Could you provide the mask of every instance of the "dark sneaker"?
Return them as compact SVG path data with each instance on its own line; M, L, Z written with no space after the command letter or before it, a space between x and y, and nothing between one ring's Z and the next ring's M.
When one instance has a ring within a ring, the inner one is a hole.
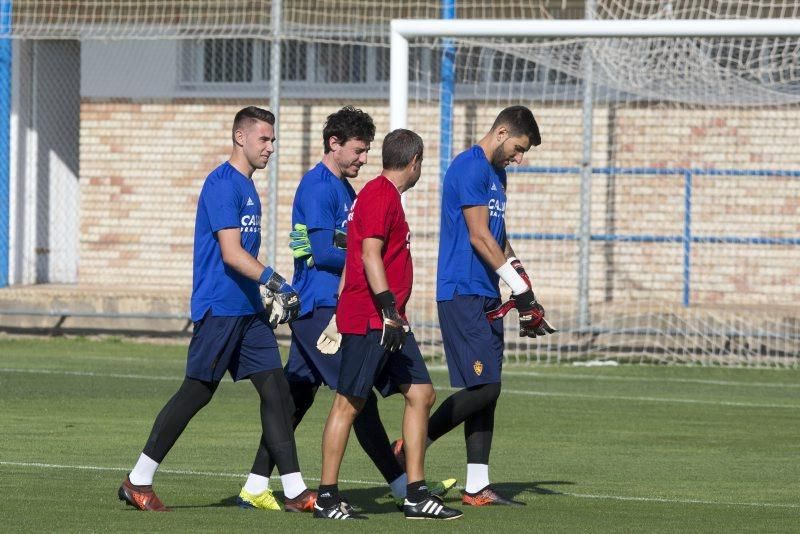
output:
M462 502L464 505L475 506L503 505L508 506L525 506L525 502L515 501L504 497L498 493L490 486L486 486L485 488L475 493L464 492Z
M429 494L443 498L452 487L457 483L457 479L451 478L438 482L436 482L429 486ZM405 497L395 497L394 500L397 507L400 511L403 511L405 501Z
M406 469L406 460L404 451L403 447L404 443L404 439L399 439L391 443L392 450L398 463L405 472Z
M323 508L314 502L313 507L313 518L340 520L361 519L366 519L366 517L358 514L345 500L340 500L339 502L327 508Z
M132 484L127 476L118 490L118 498L127 504L143 511L149 511L166 512L171 510L165 506L154 492L152 485L147 485L137 486Z
M293 499L285 499L284 504L284 512L314 512L314 504L317 498L317 492L313 490L307 489Z
M403 510L406 519L419 519L448 520L457 519L463 516L462 512L444 505L440 497L433 495L429 495L426 499L418 503L411 503L406 499L404 503Z

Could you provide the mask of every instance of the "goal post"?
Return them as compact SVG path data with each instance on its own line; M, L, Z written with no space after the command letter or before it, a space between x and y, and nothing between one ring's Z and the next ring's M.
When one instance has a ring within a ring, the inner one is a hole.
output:
M796 132L790 122L771 127L772 116L795 116L800 102L800 27L794 19L631 20L394 20L390 24L390 127L425 128L426 147L448 148L443 133L432 131L434 103L449 90L432 82L430 59L413 61L412 55L441 54L454 43L460 48L457 81L466 87L459 119L463 141L441 159L449 159L478 139L504 105L531 102L543 132L543 143L520 168L510 168L511 208L519 202L545 213L554 208L567 231L548 232L546 227L526 227L521 213L511 214L510 235L529 244L521 248L550 257L549 264L536 257L537 292L548 310L548 279L570 278L551 299L564 301L552 307L562 334L529 342L518 340L512 324L506 324L507 353L512 360L549 362L610 357L654 361L797 367L800 333L796 301L773 283L795 277L800 256L800 229L790 221L800 213L796 206L784 207L786 190L796 191L800 182L800 152L789 146ZM741 154L717 154L713 137L719 128L750 144ZM694 147L672 155L649 149L663 142L665 132L686 135ZM428 237L438 229L438 208L428 199L416 220ZM565 104L584 116L579 130L572 123L569 132L539 116L566 116ZM544 156L547 165L535 165L537 155L565 150L552 144L554 138L563 143L567 138L576 149L565 158ZM564 187L560 206L536 205L537 189L544 199L554 197L547 187ZM588 268L602 262L623 263L623 269L605 269L602 278ZM751 229L741 220L751 215L743 204L763 206L755 217ZM435 271L435 257L421 260L429 272ZM658 270L667 255L675 256L674 265ZM516 176L525 180L523 194L515 192ZM438 198L439 187L425 185L428 196ZM754 196L749 180L766 184ZM514 92L495 80L519 82ZM580 179L577 185L558 180L569 174ZM419 108L415 120L409 119L411 105ZM598 159L599 146L608 153ZM549 78L538 75L547 68Z

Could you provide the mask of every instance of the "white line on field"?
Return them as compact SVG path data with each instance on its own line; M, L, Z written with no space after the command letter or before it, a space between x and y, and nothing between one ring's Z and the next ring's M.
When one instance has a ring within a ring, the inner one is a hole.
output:
M693 504L727 506L740 506L774 508L800 508L800 504L714 501L694 499L674 499L654 497L638 497L573 493L569 492L559 492L560 495L589 499L600 499L626 501L683 504ZM130 468L78 465L53 464L34 462L0 461L0 465L4 466L40 469L63 469L99 471L127 472ZM244 479L245 475L240 473L210 472L188 470L160 469L160 473L218 478L235 478ZM385 482L358 480L349 480L343 479L339 482L353 484L377 486L384 486ZM305 477L307 481L319 481L318 478Z
M800 383L780 383L754 382L723 380L680 378L670 377L648 377L603 375L560 373L545 373L533 371L517 371L504 369L502 372L503 376L520 376L542 378L552 378L583 380L614 381L649 382L689 383L706 385L770 387L779 388L800 388ZM429 371L447 371L446 366L428 366Z
M692 399L649 397L624 396L608 395L597 395L574 393L546 392L527 390L516 390L503 388L501 392L509 394L544 397L578 398L600 400L614 400L638 402L673 403L710 405L721 406L757 408L767 408L800 409L799 405L779 404L752 403L729 401L716 401ZM458 391L461 388L443 387L437 387L438 390Z
M507 394L542 397L577 398L599 400L614 400L636 402L675 403L754 408L800 409L800 405L736 402L732 401L719 401L692 399L649 397L597 395L574 393L546 392L541 391L508 389L501 390ZM180 376L168 376L89 372L40 369L0 368L0 373L19 373L93 377L98 378L114 378L169 381L182 381L184 377ZM440 386L437 390L448 391L458 391L458 388Z

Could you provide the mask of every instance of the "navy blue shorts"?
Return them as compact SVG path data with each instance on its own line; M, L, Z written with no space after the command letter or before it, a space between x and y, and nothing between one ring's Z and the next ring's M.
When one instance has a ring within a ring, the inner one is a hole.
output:
M335 307L321 307L313 309L311 313L295 320L290 325L292 332L291 343L288 360L284 369L286 378L290 382L308 383L316 385L325 384L336 390L341 362L341 349L334 354L328 355L322 353L317 349L316 344L320 335L327 326L335 311Z
M461 388L500 382L503 359L504 337L502 319L495 320L490 323L486 318L486 312L500 306L500 299L473 295L460 295L456 293L451 301L442 301L437 303L441 331L451 386Z
M382 332L378 330L371 330L365 335L343 334L341 351L342 358L337 390L340 394L366 399L373 387L377 388L383 397L399 392L399 386L406 384L431 384L431 379L413 333L408 334L401 350L391 353L384 350L380 343Z
M282 364L276 338L268 323L268 319L265 313L242 316L212 316L210 310L201 320L194 323L193 334L188 351L186 377L208 382L220 382L227 369L235 382L258 372L281 368Z

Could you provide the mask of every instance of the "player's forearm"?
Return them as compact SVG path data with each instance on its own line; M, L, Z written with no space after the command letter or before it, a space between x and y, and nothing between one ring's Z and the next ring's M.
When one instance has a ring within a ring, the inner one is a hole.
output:
M223 263L228 267L247 278L255 281L259 280L265 268L265 266L243 249L240 246L238 250L231 250L223 254Z
M372 251L366 251L361 255L368 284L373 294L378 294L389 290L388 282L386 278L385 267L379 252L377 254Z
M488 230L485 232L480 232L470 233L470 242L472 246L481 259L494 270L496 270L505 263L506 259L504 252Z
M510 243L510 242L506 237L506 240L504 250L504 255L506 259L514 257L516 257L516 255Z
M326 269L337 273L341 271L344 267L346 256L346 251L342 249L338 248L334 245L334 231L330 230L314 230L309 233L309 239L315 266L319 269Z
M338 287L337 294L337 295L341 295L342 294L345 282L346 266L344 267L342 271L341 276Z

